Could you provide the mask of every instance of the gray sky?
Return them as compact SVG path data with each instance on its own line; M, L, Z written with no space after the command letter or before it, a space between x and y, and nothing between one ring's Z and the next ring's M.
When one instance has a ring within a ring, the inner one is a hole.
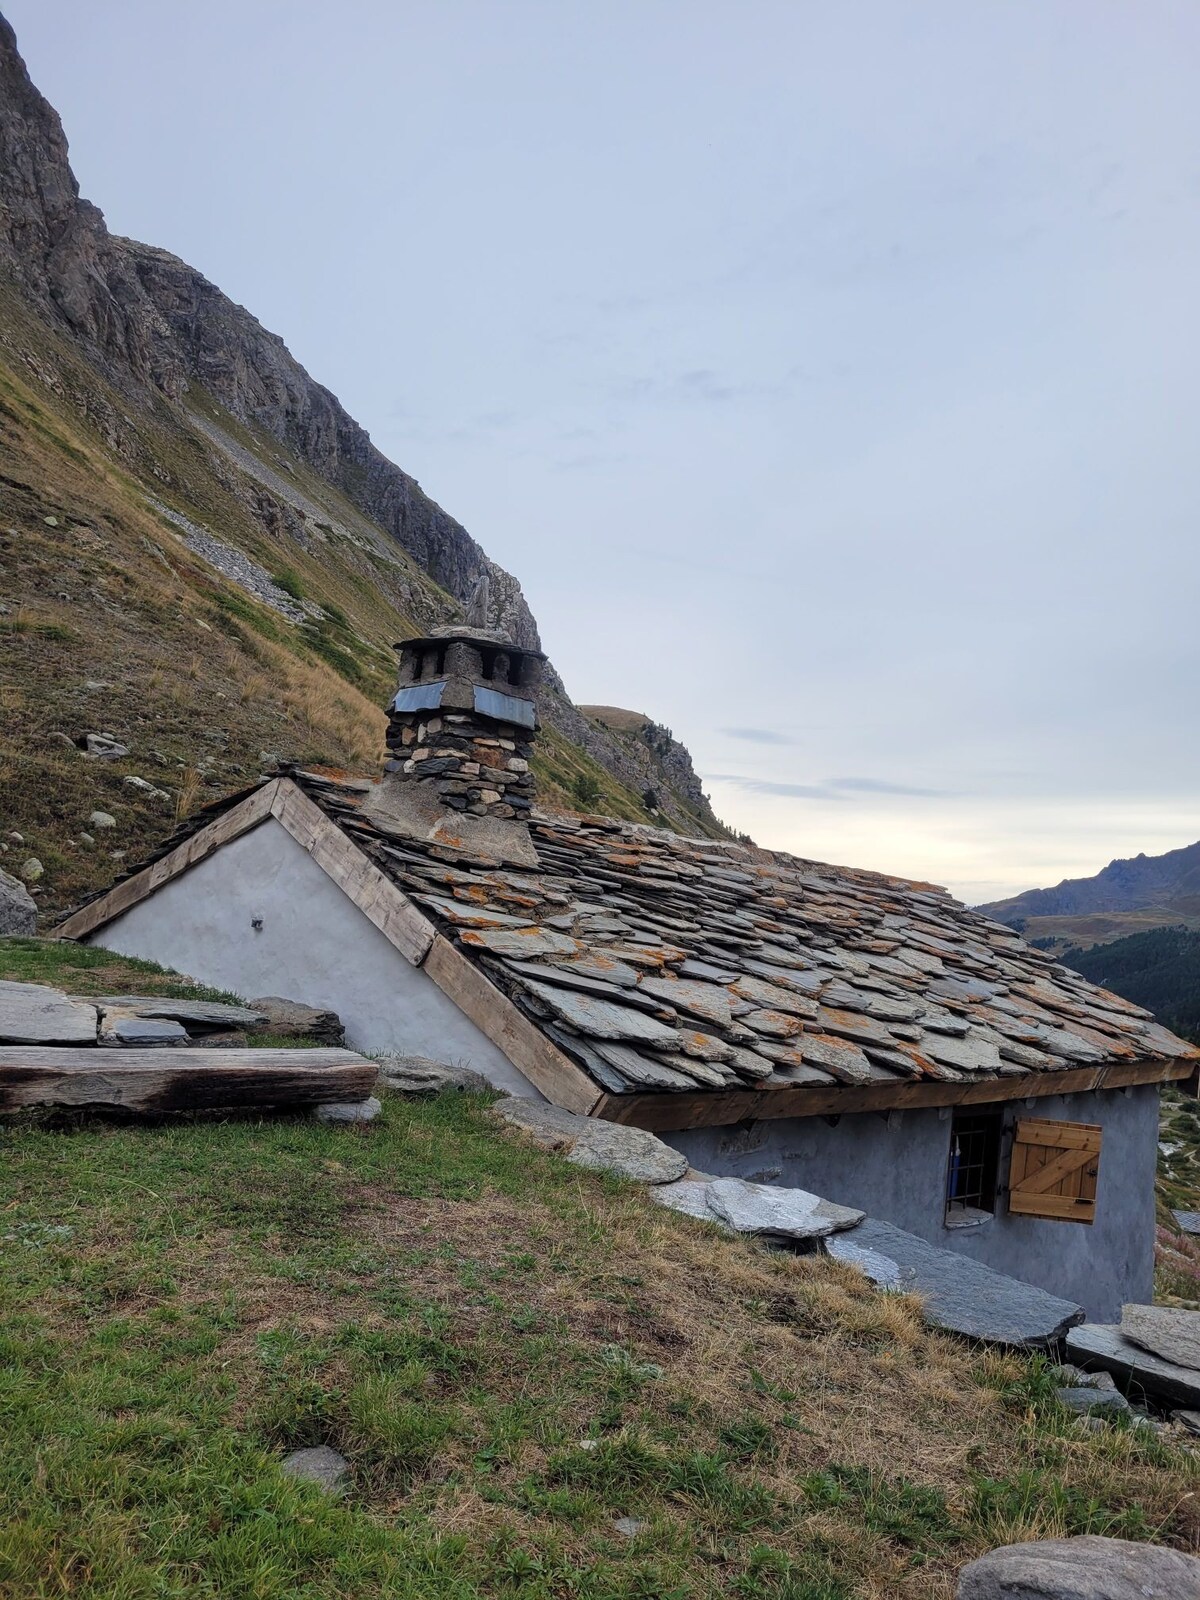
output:
M1156 853L1200 837L1197 373L1200 369L1200 8L1162 1L682 0L344 0L338 8L302 0L3 0L35 80L62 113L79 182L114 228L177 252L255 312L401 463L521 581L574 698L645 709L688 743L719 813L766 845L942 881L970 900L1094 871L1115 854Z

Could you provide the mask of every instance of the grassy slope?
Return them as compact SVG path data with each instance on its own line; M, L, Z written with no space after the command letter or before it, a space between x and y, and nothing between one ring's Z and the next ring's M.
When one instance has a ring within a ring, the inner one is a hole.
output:
M33 853L47 869L39 887L42 910L53 914L111 880L118 870L112 851L134 860L169 833L178 812L254 779L266 754L376 771L381 757L385 704L395 680L391 644L430 617L453 615L456 607L419 568L328 485L196 391L189 402L274 473L283 472L342 529L305 548L284 534L272 535L225 482L234 470L217 462L212 445L163 402L135 403L110 389L75 353L0 289L0 315L9 341L0 348L0 598L10 608L0 616L0 841L14 828L23 835L0 859L10 870ZM329 614L317 633L307 635L190 553L171 524L151 507L149 495L219 535ZM641 803L573 746L551 739L542 760L550 803L563 792L553 779L562 766L590 771L602 787L601 805L621 816L642 816ZM129 758L115 762L85 761L68 743L93 730L113 733L131 748ZM80 409L85 396L92 416L124 417L128 457L117 458ZM87 846L77 837L95 808L116 816L118 826ZM140 775L171 796L167 802L148 800L122 784L124 775Z
M1015 1539L1086 1530L1200 1545L1195 1456L1119 1427L1084 1435L1049 1400L1052 1382L1040 1362L989 1354L923 1330L911 1300L874 1293L856 1274L827 1260L770 1253L653 1206L640 1188L572 1167L498 1132L475 1097L389 1102L380 1123L355 1132L288 1117L113 1127L82 1120L0 1124L0 1418L0 1592L14 1600L85 1594L95 1600L216 1595L251 1600L501 1595L771 1600L950 1600L956 1568L983 1549ZM173 979L109 953L0 943L0 974L140 989ZM356 1480L346 1500L332 1503L278 1475L282 1452L328 1442L352 1458ZM632 1540L612 1525L625 1515L646 1524Z

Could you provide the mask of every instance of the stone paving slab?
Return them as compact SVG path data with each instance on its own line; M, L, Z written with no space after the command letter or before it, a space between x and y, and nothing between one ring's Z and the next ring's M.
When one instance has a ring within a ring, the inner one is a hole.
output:
M941 1249L886 1222L869 1219L850 1232L827 1239L825 1248L832 1257L857 1267L882 1287L914 1292L922 1295L926 1320L934 1326L984 1342L1020 1348L1042 1347L1057 1341L1068 1328L1082 1320L1084 1311L1077 1305L998 1272L959 1253Z
M1071 1360L1081 1367L1106 1369L1137 1396L1139 1392L1183 1408L1200 1408L1200 1371L1173 1363L1125 1339L1118 1325L1085 1324L1071 1329L1067 1337L1067 1350Z

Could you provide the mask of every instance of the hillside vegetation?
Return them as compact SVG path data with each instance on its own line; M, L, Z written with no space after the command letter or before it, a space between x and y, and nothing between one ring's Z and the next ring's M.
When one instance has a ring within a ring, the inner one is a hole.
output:
M104 382L14 297L0 293L9 348L0 344L0 597L0 813L10 868L35 855L46 871L36 887L45 913L61 911L160 841L190 808L247 783L281 758L377 772L381 764L385 704L394 687L393 644L459 609L397 545L388 546L334 490L292 465L329 532L316 528L307 548L281 528L273 535L246 509L247 489L164 404L141 409ZM649 821L643 799L553 726L546 727L535 760L543 803ZM296 623L192 551L174 514L246 555L309 615ZM70 404L75 385L123 412L134 464L113 457L97 429ZM209 419L264 458L280 459L279 449L208 403ZM119 760L87 760L79 750L89 732L112 733L130 752ZM115 817L117 826L101 833L87 822L95 809ZM55 390L31 380L33 365L57 374ZM124 783L140 776L167 797L157 799Z

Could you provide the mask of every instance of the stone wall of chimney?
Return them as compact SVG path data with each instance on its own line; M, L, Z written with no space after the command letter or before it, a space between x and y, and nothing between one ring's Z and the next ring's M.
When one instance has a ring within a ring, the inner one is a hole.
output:
M531 750L529 731L458 710L431 714L427 712L391 712L387 736L389 756L387 771L399 779L429 785L445 807L478 816L525 821L534 801L534 781L530 766Z

